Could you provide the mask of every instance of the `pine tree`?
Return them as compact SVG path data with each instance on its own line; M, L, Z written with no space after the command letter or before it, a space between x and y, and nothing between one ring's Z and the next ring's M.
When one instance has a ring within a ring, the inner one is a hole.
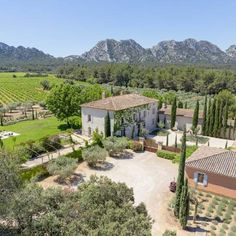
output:
M211 98L208 103L208 106L207 119L206 131L206 135L209 136L210 132L210 126L211 112Z
M180 223L183 229L185 229L187 225L187 221L189 214L189 206L190 198L188 188L188 182L187 177L184 184L184 187L183 185L181 195L180 202L180 208L179 215Z
M107 112L107 114L105 118L105 137L110 137L111 136L111 132L110 117L109 112Z
M220 107L219 101L216 101L215 113L214 122L213 132L213 136L216 137L218 136L219 123L219 119Z
M227 126L228 118L228 103L226 103L224 108L224 112L223 127L223 135L225 139L226 137Z
M176 197L175 204L174 213L176 217L179 217L180 205L181 194L183 185L184 185L184 179L185 169L186 151L186 128L185 126L182 138L182 142L181 153L179 166L177 182L176 187L177 187L176 192Z
M203 119L202 130L202 134L205 135L206 135L207 121L207 94L205 97L204 107L203 114Z
M198 124L199 110L199 101L197 101L194 111L192 123L192 129L195 130L196 129Z
M171 129L175 126L176 116L177 102L176 97L175 97L172 104L171 111Z

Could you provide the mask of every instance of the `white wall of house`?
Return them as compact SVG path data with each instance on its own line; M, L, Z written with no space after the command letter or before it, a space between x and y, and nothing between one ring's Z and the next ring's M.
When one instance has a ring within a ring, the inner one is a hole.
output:
M190 130L192 126L192 119L191 117L181 116L176 116L176 119L175 128L182 131L184 130L184 126L186 125L186 130ZM159 116L159 120L163 122L163 124L165 120L166 121L165 126L168 130L170 127L171 121L171 117L170 115L160 114ZM199 133L201 132L201 131L203 119L201 118L200 117L198 121Z
M105 118L107 114L107 112L109 111L105 110L90 108L82 107L82 134L87 136L91 136L96 129L98 129L98 132L104 134L105 132ZM111 125L111 133L113 133L114 121L114 112L110 111L109 112L110 119Z
M105 133L105 118L107 114L108 111L99 109L82 107L82 134L87 136L91 136L93 132L97 129L98 129L99 133ZM149 104L147 109L140 110L140 114L136 114L136 117L140 117L140 119L144 121L145 125L144 129L146 129L150 132L156 129L157 121L157 103L155 102ZM128 123L125 128L125 133L127 137L131 137L132 136L133 124L129 125ZM111 124L111 132L113 135L114 131L114 113L113 111L109 111L110 118ZM134 135L137 136L138 131L138 127L136 125ZM121 135L122 134L118 132L118 134L120 134Z

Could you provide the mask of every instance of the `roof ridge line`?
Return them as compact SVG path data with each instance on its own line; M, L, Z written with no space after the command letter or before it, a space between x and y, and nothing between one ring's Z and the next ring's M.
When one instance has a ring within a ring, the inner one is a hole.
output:
M229 150L224 150L223 152L211 155L209 155L205 157L199 159L193 160L191 162L191 160L185 163L192 163L197 161L206 159L212 157L214 157L221 154L229 152Z

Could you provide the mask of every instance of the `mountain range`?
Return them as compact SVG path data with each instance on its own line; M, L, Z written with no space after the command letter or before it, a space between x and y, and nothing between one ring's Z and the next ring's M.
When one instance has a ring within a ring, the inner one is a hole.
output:
M187 39L183 41L177 41L173 40L167 41L162 41L150 48L143 48L142 46L132 39L119 41L112 39L105 39L107 40L100 41L91 49L81 55L74 55L61 58L57 58L51 55L45 53L35 48L26 48L22 46L17 47L9 46L3 43L0 43L0 66L7 65L17 66L22 64L53 65L53 64L58 65L65 63L74 62L88 63L93 62L98 63L102 63L106 62L111 63L145 63L168 64L211 64L213 65L236 64L236 45L232 45L225 51L222 50L217 46L207 41L198 41L194 39Z

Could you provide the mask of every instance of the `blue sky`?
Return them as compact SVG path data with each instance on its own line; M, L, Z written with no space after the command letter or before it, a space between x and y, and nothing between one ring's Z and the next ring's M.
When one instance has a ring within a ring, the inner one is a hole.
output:
M216 44L223 50L236 43L236 0L161 0L61 0L0 0L1 11L0 16L0 41L14 46L20 45L38 48L55 56L65 56L73 54L80 54L93 46L99 41L107 38L122 39L134 39L144 47L150 47L162 40L171 40L169 39L182 40L188 38L194 38L198 40L208 40Z

